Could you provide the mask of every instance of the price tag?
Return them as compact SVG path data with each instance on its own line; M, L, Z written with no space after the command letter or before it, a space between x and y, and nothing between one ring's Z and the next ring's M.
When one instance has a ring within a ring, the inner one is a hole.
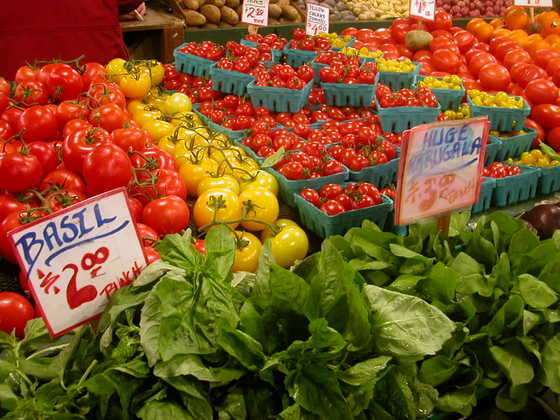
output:
M551 0L514 0L514 4L515 6L526 7L537 7L541 8L546 7L553 7L553 1Z
M306 34L313 36L322 33L329 33L329 8L315 3L308 2L307 5L306 28Z
M435 0L409 0L409 16L418 18L430 21L433 21L435 17Z
M418 220L470 206L478 201L489 127L487 117L421 125L413 128L406 135L402 146L395 206L395 224L402 225L410 224Z
M268 26L268 18L269 0L244 0L242 7L242 22L247 23L251 25L264 26Z
M41 311L51 335L58 336L75 328L101 315L113 292L133 281L145 265L145 257L128 207L125 189L119 188L68 207L44 218L15 230L10 236L21 269L27 273L32 294Z

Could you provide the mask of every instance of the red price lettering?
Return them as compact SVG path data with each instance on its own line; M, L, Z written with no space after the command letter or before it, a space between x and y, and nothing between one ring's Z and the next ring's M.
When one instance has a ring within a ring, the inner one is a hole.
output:
M249 18L253 18L255 17L255 13L256 9L253 7L248 7L247 10L246 16Z

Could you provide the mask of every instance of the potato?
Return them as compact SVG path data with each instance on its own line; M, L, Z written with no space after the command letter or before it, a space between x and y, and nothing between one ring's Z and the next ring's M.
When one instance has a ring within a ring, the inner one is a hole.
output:
M189 10L185 12L185 20L188 26L201 26L205 24L206 22L206 17L202 14L193 10Z
M290 5L290 1L288 0L278 0L277 4L280 6L285 6Z
M282 8L276 4L269 4L269 18L273 18L275 19L280 17L282 13Z
M199 0L183 0L183 3L186 8L193 10L198 10L199 6L200 8Z
M220 22L221 18L221 14L220 10L217 6L209 4L205 4L205 5L201 7L200 11L206 18L210 23L218 24Z
M279 20L278 20L274 18L270 18L268 22L270 26L271 25L275 25L280 23Z
M243 10L242 5L237 6L235 9L234 9L236 13L240 16L242 16Z
M240 20L239 16L237 12L231 8L227 6L223 6L221 9L221 13L222 19L225 22L229 24L234 25L238 24Z
M234 9L242 4L240 0L225 0L225 5L229 7Z
M226 4L226 1L224 0L212 0L212 4L217 7L220 8Z
M207 24L203 25L203 28L208 29L215 29L219 27L217 24L211 23L205 23Z
M300 18L299 14L296 8L292 6L287 5L289 6L282 5L281 8L282 12L282 16L292 21L294 21L299 18Z
M220 22L219 27L222 28L228 28L232 27L232 25L225 22Z

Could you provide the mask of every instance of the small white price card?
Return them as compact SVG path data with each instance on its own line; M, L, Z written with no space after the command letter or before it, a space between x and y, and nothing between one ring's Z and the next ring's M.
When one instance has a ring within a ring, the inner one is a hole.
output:
M262 26L268 26L268 18L269 0L244 0L242 7L242 22L247 23L251 25Z
M433 21L435 17L435 0L409 0L409 16L431 21Z
M537 7L541 8L548 7L553 7L553 1L551 0L514 0L514 4L515 6L526 7Z
M42 314L51 335L58 336L100 316L114 291L132 282L146 264L142 247L128 207L125 189L119 188L73 205L11 232L10 237L21 269L27 273L32 294Z
M401 157L397 181L397 191L395 205L395 225L406 225L425 218L445 214L455 210L467 207L478 201L489 127L488 118L482 118L442 122L416 126L407 132L401 148Z
M315 3L307 2L306 29L307 35L313 36L322 33L329 33L329 8Z

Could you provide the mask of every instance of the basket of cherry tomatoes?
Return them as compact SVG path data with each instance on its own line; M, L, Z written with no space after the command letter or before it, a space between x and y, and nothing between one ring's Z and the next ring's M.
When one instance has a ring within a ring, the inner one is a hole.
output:
M304 226L318 235L324 238L332 235L343 234L352 227L359 227L365 219L375 223L383 229L392 210L393 203L391 199L380 193L379 189L373 183L364 183L346 183L342 184L334 183L326 184L319 188L312 188L308 187L301 190L294 197L301 221Z
M503 207L534 198L536 195L541 172L539 168L534 168L522 166L512 165L500 162L495 162L484 169L483 175L486 177L494 178L496 182L493 199L494 204L499 207Z
M523 127L526 119L530 115L531 109L526 100L519 96L514 96L501 91L495 94L491 94L474 89L467 92L467 96L468 102L471 107L473 117L482 116L487 116L491 125L491 130L507 131L516 131Z
M390 87L379 82L376 89L375 96L377 104L378 114L380 118L383 131L399 133L419 125L436 121L441 109L434 93L428 87L423 87L415 89L402 89L394 92Z
M210 41L204 41L200 44L193 42L183 43L174 50L175 67L182 73L200 77L209 77L210 73L210 67L225 55L225 48Z
M326 51L331 48L331 44L328 38L321 36L308 36L303 28L293 30L292 39L285 47L284 52L287 58L287 64L297 67L314 60L320 51Z
M522 153L517 160L512 159L508 159L508 163L512 163L518 165L530 167L535 167L539 168L541 172L541 176L539 180L538 193L546 195L559 191L560 191L560 157L557 153L545 146L541 145L542 150L536 149Z
M420 68L420 64L412 62L410 59L401 59L395 60L391 59L377 58L376 61L379 73L378 80L381 83L387 85L394 90L409 88L413 86L416 76L419 72Z
M416 78L416 87L429 87L435 95L442 109L450 110L448 109L456 110L460 107L462 100L466 94L460 77L456 75L445 76L440 78L429 76L424 76L418 75Z
M529 151L532 143L536 135L536 131L529 127L523 127L521 131L507 132L490 131L489 139L492 141L496 141L500 142L500 148L496 155L496 161L501 161L518 156L525 152Z
M369 62L360 65L360 60L356 57L351 57L346 60L354 63L342 64L334 63L329 66L321 68L319 74L320 74L321 86L324 90L327 104L337 106L367 107L371 105L374 95L374 87L377 71L377 67L375 62Z

